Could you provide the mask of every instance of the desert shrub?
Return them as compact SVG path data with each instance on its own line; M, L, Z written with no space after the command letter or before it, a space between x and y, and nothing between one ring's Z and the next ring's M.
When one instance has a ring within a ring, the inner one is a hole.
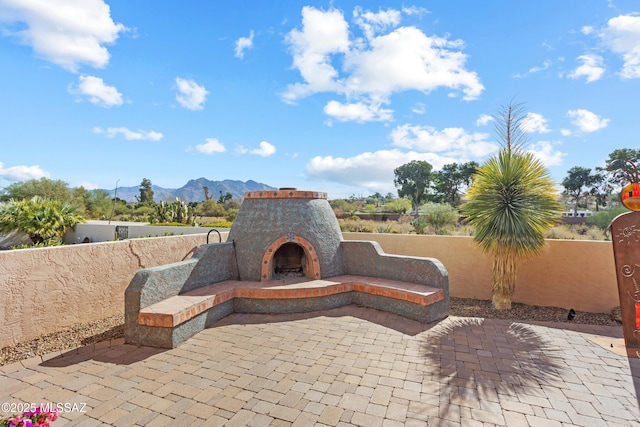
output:
M384 225L379 225L377 228L377 232L380 233L392 233L393 231L392 227L390 224L386 224Z
M420 216L420 217L414 219L411 223L416 234L426 234L426 232L428 225L427 221L424 217Z
M446 234L445 229L454 225L458 222L459 215L458 211L453 207L447 203L428 203L421 206L423 213L420 217L423 217L428 225L432 228L435 234Z
M629 211L623 207L619 207L617 208L613 208L606 210L601 211L596 213L587 219L588 223L597 227L602 230L606 230L613 219L619 215Z
M228 210L226 217L227 221L232 222L234 221L240 209L232 208Z
M552 228L545 234L545 238L550 239L579 240L605 240L604 232L597 227L593 226L590 227L584 224L578 224L570 225L562 224Z

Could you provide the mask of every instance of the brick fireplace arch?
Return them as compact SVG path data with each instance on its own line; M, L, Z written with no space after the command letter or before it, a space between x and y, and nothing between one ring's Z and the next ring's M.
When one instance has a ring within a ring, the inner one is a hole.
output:
M299 236L292 234L288 234L277 239L269 245L263 256L261 267L261 276L260 281L265 282L273 279L274 269L274 262L277 251L284 245L288 243L292 243L297 245L303 250L304 256L304 267L303 265L304 276L311 279L321 279L321 274L320 263L315 249L309 241Z

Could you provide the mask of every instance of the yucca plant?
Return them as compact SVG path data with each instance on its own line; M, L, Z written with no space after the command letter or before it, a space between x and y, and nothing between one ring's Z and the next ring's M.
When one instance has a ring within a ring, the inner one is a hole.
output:
M496 309L510 309L512 297L515 290L519 261L525 257L538 254L544 246L545 242L544 238L545 232L558 222L563 207L557 197L558 191L541 161L533 154L523 149L525 117L519 105L509 104L496 119L496 126L503 146L499 153L479 168L467 193L467 201L462 207L462 212L475 230L474 239L481 249L493 257L493 304Z

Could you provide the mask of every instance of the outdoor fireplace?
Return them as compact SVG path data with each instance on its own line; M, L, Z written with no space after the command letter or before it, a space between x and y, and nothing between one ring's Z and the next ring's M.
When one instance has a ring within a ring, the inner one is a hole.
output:
M271 191L247 192L240 210L230 231L227 241L232 241L235 246L238 272L240 280L264 282L283 277L298 276L314 279L336 276L344 273L344 263L341 246L342 237L338 222L328 202L326 193L309 191L301 191L291 188Z
M394 313L423 322L431 322L447 317L449 306L448 276L445 268L438 260L430 258L387 255L375 241L344 241L339 224L325 193L286 188L280 190L247 192L226 241L198 247L191 259L173 264L145 269L138 272L125 292L125 341L129 343L171 348L233 312L252 313L296 313L323 310L354 304Z

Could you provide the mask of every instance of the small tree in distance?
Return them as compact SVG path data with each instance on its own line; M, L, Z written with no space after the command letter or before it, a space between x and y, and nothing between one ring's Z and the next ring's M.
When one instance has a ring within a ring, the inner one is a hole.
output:
M407 197L411 202L414 213L414 217L418 217L419 206L427 199L432 179L432 165L425 161L418 161L414 160L395 169L394 172L395 176L394 183L398 190L399 197Z

